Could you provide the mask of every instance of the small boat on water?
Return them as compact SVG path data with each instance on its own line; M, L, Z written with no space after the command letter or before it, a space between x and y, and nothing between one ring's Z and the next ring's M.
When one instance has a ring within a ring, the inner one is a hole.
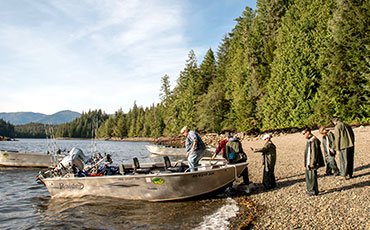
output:
M238 178L246 167L247 169L247 163L242 163L230 165L222 161L212 165L204 163L198 168L198 171L191 172L186 162L178 161L172 164L166 155L163 162L140 164L137 158L133 158L133 164L120 164L114 167L106 163L113 163L108 155L103 158L94 160L87 160L94 163L86 166L84 163L87 158L79 149L74 148L66 158L62 160L58 166L53 169L39 173L38 179L46 186L49 192L52 197L78 197L90 195L95 196L104 196L132 200L157 201L167 201L187 199L214 192L230 185ZM104 167L109 170L100 171Z
M35 167L44 168L51 167L53 163L53 157L55 157L55 160L59 160L65 157L65 155L52 155L43 153L31 152L23 152L11 150L0 150L0 166L7 167Z
M156 145L152 144L153 145L147 145L145 146L149 152L150 152L155 155L166 156L185 156L186 152L186 148L183 147L173 146ZM209 155L212 154L215 150L215 148L209 147L207 146L205 155Z

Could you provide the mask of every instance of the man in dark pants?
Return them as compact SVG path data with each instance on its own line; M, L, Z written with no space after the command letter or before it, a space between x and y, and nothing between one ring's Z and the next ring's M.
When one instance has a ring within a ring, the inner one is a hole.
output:
M271 189L276 187L276 182L274 173L274 169L276 161L276 146L272 143L271 138L273 137L269 134L265 134L262 139L266 142L265 143L264 147L259 149L255 149L251 146L251 150L255 152L261 152L263 157L263 163L264 167L263 176L263 184L266 189Z
M230 164L235 164L245 162L247 161L247 157L243 150L242 145L239 139L235 137L229 137L227 143L225 147L225 155L227 159ZM240 186L245 186L245 192L248 193L250 192L249 187L249 183L248 167L246 167L241 174L242 178L243 178L243 182Z
M354 161L354 149L355 137L352 128L347 124L342 122L339 118L336 117L331 120L335 126L334 129L335 143L335 147L339 155L340 161L340 175L344 177L345 179L349 179L353 177Z
M339 175L339 171L335 158L336 153L335 149L334 134L326 129L325 127L320 127L319 131L322 136L322 142L325 155L326 166L326 174L329 175L333 175L337 176Z
M307 139L305 153L305 167L306 169L305 174L307 189L306 195L312 196L313 195L318 195L319 191L318 188L317 173L317 169L321 167L325 166L324 160L322 154L320 146L320 141L313 135L312 134L310 129L306 128L302 133L305 137Z

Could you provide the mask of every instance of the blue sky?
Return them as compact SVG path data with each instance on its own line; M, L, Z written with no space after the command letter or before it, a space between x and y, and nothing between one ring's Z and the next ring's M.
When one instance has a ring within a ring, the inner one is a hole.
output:
M113 113L121 108L125 113L132 107L135 101L140 106L149 106L160 101L159 96L162 76L169 74L171 86L175 86L176 80L183 69L190 50L194 50L199 64L209 47L215 51L226 33L231 31L235 24L234 19L241 15L246 6L255 8L256 0L82 0L75 1L69 0L11 0L9 1L0 1L0 89L1 94L0 112L36 112L51 114L63 110L72 110L78 112L101 109L107 113Z

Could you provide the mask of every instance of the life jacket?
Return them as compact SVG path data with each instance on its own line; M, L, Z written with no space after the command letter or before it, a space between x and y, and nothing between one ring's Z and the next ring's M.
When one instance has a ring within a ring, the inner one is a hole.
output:
M225 153L229 162L230 163L234 163L245 162L247 159L247 157L243 150L242 145L238 138L229 138L225 148Z

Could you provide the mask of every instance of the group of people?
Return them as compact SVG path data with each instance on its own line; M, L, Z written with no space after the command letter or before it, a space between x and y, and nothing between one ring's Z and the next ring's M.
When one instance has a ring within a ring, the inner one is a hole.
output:
M325 158L325 162L321 149L321 143L319 139L313 135L310 128L305 128L302 133L307 140L306 145L304 158L305 166L305 176L307 188L306 194L310 196L319 194L318 190L317 171L320 167L324 167L326 162L326 175L342 176L345 180L353 177L354 161L354 147L355 137L351 127L336 117L331 120L334 125L334 133L323 127L318 130L322 136L322 142ZM272 136L269 134L265 134L262 139L266 142L262 148L250 148L254 152L261 152L263 157L263 186L267 189L272 189L276 187L275 173L276 155L276 146L271 142ZM181 132L186 138L186 155L189 165L191 171L196 171L200 159L203 157L206 147L199 134L191 130L186 126L182 128ZM221 151L223 158L231 164L234 164L247 161L247 157L238 138L236 138L230 135L226 135L226 138L220 142L211 159L212 161ZM241 175L243 178L243 184L249 185L248 168L246 168ZM339 153L340 165L340 170L335 160L336 153Z
M322 134L322 144L323 146L326 164L326 175L342 176L346 180L353 178L354 162L354 149L355 137L351 126L341 121L339 118L335 117L332 121L334 125L334 133L333 133L322 126L319 130L320 134ZM313 195L318 195L319 191L318 189L317 172L318 168L325 166L324 160L320 146L321 142L312 134L310 129L306 128L302 133L305 137L307 139L305 153L305 176L307 188L306 194L310 196ZM335 160L336 153L338 153L340 162L340 171Z

